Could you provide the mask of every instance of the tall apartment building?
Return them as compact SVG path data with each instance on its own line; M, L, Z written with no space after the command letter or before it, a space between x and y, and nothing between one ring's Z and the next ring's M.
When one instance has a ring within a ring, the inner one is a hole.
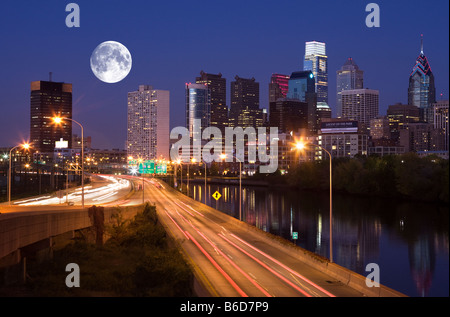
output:
M356 89L354 90L346 90L342 91L342 118L358 121L363 129L369 129L370 125L370 120L376 118L379 114L379 90L363 89Z
M138 91L128 92L127 129L127 155L135 158L141 158L145 160L160 159L170 159L169 152L170 102L170 92L166 90L157 90L149 85L140 85Z
M346 90L363 89L363 76L364 72L361 70L359 68L352 58L348 58L340 70L337 71L336 79L337 87L337 117L342 117L342 91Z
M72 118L72 84L47 81L35 81L31 83L30 106L30 140L34 150L41 152L53 152L55 147L55 143L61 139L68 141L69 149L72 145L72 120L64 120L58 125L53 123L52 118L56 116L64 118Z

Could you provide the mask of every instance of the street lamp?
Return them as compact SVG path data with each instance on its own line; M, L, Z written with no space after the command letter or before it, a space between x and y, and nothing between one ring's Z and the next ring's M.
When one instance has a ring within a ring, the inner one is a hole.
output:
M144 161L141 157L140 159L139 157L138 162L142 164L142 174L141 172L142 180L142 189L143 193L142 198L142 202L144 205L145 201L145 193L144 186L145 188L144 177L144 167L143 163Z
M329 204L330 224L329 228L330 242L330 262L333 262L333 251L332 230L332 157L331 153L321 146L317 144L309 143L297 142L295 145L296 149L301 150L305 149L306 146L309 145L318 147L327 153L330 159L329 172L330 189L329 194Z
M82 179L82 208L84 208L84 129L82 125L78 122L70 118L64 117L65 118L59 117L53 117L53 122L56 124L61 124L63 120L69 120L79 125L81 129L81 161Z
M21 146L24 149L28 149L30 148L30 144L29 143L25 143L16 146L10 149L9 154L9 161L8 180L8 204L11 205L11 154L13 150Z
M239 161L239 167L240 165L239 174L239 220L243 220L241 219L242 217L242 161L237 158L236 156L232 155L237 160ZM220 157L223 160L225 160L227 156L226 154L221 154Z

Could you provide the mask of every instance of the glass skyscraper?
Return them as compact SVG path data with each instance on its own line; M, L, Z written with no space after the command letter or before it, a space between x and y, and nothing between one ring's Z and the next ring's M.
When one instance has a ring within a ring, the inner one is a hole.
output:
M358 65L354 61L352 58L348 58L347 60L341 68L341 69L337 71L337 117L342 117L342 91L346 90L363 89L363 71L359 69Z
M421 121L429 122L432 123L432 104L436 102L434 77L427 59L423 51L423 38L421 38L421 51L417 59L409 78L408 99L408 104L413 105L419 108Z
M191 138L195 138L201 141L201 136L193 135L197 127L194 126L196 120L200 120L201 130L210 126L211 98L210 90L206 84L194 84L190 83L186 85L186 127L188 128Z
M290 77L288 87L287 98L299 100L308 104L308 127L311 133L315 133L318 127L317 108L317 94L315 91L315 79L314 74L310 71L300 71L298 72L293 72Z
M318 106L324 107L328 107L328 58L326 54L326 44L321 42L311 41L306 43L305 48L305 52L303 68L304 71L310 71L313 73L315 80L315 91L317 94L317 102Z

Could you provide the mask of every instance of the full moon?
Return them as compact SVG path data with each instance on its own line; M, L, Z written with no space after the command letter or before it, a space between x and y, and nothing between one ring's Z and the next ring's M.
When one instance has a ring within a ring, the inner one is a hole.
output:
M125 46L118 42L112 41L107 41L98 45L93 52L90 59L90 63L92 71L97 78L106 83L116 83L124 79L130 72L132 64L132 60L130 52Z

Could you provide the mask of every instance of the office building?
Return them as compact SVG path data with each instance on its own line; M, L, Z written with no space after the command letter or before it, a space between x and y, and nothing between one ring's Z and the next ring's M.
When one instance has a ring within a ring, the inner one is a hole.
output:
M390 139L391 133L390 135L390 130L389 119L385 116L379 116L381 117L374 118L370 120L370 134L371 138L376 140L379 139Z
M342 118L358 121L362 126L360 128L369 130L370 125L370 120L378 117L379 113L379 94L378 90L364 89L356 89L354 90L346 90L342 91Z
M157 90L148 85L140 85L138 91L128 92L127 129L127 154L135 159L140 158L144 160L161 159L169 159L169 144L170 110L170 92L166 90Z
M315 81L315 91L317 94L317 104L323 104L323 106L328 105L328 58L326 54L326 44L322 42L311 41L305 43L305 52L303 70L306 71L310 71L313 73Z
M398 103L393 105L389 105L387 111L387 117L389 121L390 128L391 138L398 141L400 133L400 130L406 128L409 123L419 122L419 108L415 106L411 105L407 105L400 103Z
M290 77L288 89L287 98L292 99L296 99L302 102L306 102L308 105L308 129L311 134L315 134L318 128L317 105L317 94L315 91L315 81L313 73L310 71L301 71L297 72L293 72Z
M269 104L272 102L276 102L278 99L287 97L289 79L290 77L289 75L277 74L272 74L269 85Z
M364 72L359 69L358 65L354 62L353 58L348 58L340 70L337 71L336 79L337 87L337 106L336 104L337 111L337 117L342 117L342 91L347 90L363 89L363 78Z
M442 100L437 102L432 105L433 113L433 122L434 128L442 131L443 141L443 147L441 150L445 151L449 151L449 100Z
M293 131L297 132L299 130L308 131L308 104L297 99L280 98L276 101L270 103L270 126L278 128L279 133L289 133Z
M222 73L216 74L212 74L201 71L199 77L196 77L196 84L206 84L210 91L210 127L218 127L221 131L223 135L225 129L228 125L228 107L226 103L226 79L222 77Z
M72 144L72 120L63 120L60 125L53 123L52 118L56 116L63 118L72 118L72 84L47 81L35 81L31 83L30 106L30 141L35 151L44 152L53 152L55 147L55 142L60 141L61 138L68 142L69 149Z
M408 99L408 104L418 107L420 111L420 121L432 123L433 118L431 105L436 102L434 76L427 58L424 54L423 47L423 36L421 39L421 51L409 76Z
M356 120L336 119L329 119L323 121L317 137L317 144L321 146L331 153L333 158L346 157L353 157L356 155L367 155L369 143L368 140L368 136L365 131L360 129L360 125ZM316 160L325 160L329 158L326 152L316 148Z
M258 128L263 126L263 118L262 111L259 107L259 84L254 78L248 79L236 76L235 81L231 82L231 102L229 120L229 127L241 127L243 128L250 127Z

